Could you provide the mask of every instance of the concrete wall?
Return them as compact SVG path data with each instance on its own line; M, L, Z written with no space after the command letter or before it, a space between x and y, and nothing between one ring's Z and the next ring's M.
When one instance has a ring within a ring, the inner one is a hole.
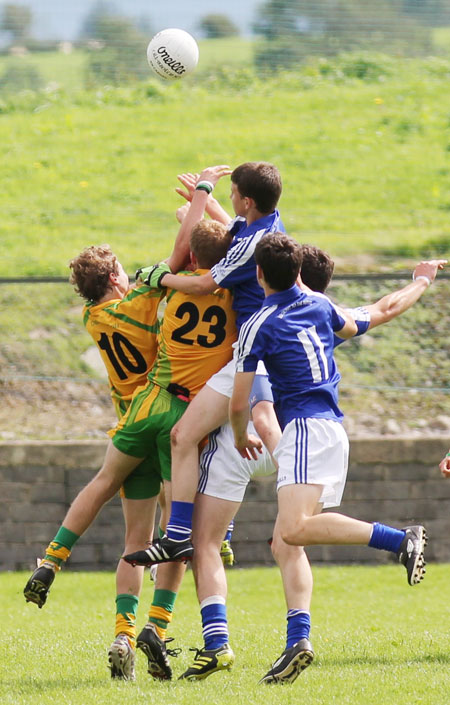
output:
M377 437L351 440L349 475L341 512L370 521L380 521L400 527L410 523L425 523L430 537L426 560L450 562L450 481L441 477L437 466L450 444L450 437L437 436L420 439ZM14 441L0 443L0 570L31 569L56 531L71 501L101 465L106 445L104 441L50 442L29 442ZM246 498L237 517L233 544L238 563L242 565L273 563L267 541L271 534L276 513L275 478L258 478L249 485ZM67 564L72 570L114 569L123 545L123 522L120 502L116 497L103 510L92 526L77 544ZM313 562L387 562L392 560L391 554L362 547L324 547L310 547L308 553Z

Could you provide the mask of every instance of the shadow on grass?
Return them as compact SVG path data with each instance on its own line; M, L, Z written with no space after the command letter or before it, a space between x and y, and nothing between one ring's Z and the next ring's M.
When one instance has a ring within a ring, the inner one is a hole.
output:
M324 668L332 666L347 666L351 667L357 665L388 665L393 666L405 664L411 665L414 664L450 664L450 653L442 652L432 653L428 653L421 655L409 657L406 655L403 657L373 656L369 654L364 654L352 656L347 656L317 659L316 664Z

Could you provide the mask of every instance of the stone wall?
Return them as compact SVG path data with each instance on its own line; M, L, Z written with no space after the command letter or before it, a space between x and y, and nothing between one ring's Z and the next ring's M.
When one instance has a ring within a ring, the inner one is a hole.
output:
M430 537L427 556L428 561L450 562L450 480L443 479L437 466L450 444L450 437L437 436L419 439L375 437L351 440L349 475L341 512L370 521L378 520L399 527L411 523L425 523ZM104 441L50 442L29 442L14 441L0 443L0 570L29 570L55 533L71 501L101 465L106 445ZM271 535L276 512L275 478L258 478L249 485L245 500L237 517L233 543L238 565L271 564L272 560L267 540ZM73 570L93 570L114 569L123 545L123 521L119 498L115 498L103 510L93 525L76 545L68 564ZM310 547L308 553L313 562L386 562L392 560L391 554L362 547L324 547Z

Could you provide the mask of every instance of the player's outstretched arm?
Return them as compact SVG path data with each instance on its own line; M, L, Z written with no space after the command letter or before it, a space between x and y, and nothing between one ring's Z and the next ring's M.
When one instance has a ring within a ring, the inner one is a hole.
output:
M344 322L343 327L339 330L334 331L336 335L340 338L344 339L348 339L356 335L358 331L358 327L353 317L350 312L337 306L338 314L343 318Z
M383 297L375 303L364 307L370 312L370 323L368 329L371 329L379 325L387 322L400 315L410 308L413 304L417 302L427 288L431 285L435 278L438 270L443 269L448 260L432 260L420 262L413 271L413 281L405 287Z
M200 220L203 215L207 199L220 178L231 173L231 169L226 165L216 165L218 166L208 167L202 171L198 180L189 210L182 223L180 230L189 229L189 237L193 226ZM178 277L174 274L166 273L163 270L155 272L155 279L157 279L157 286L172 288L185 293L205 295L213 292L217 286L210 272L197 277ZM170 260L166 260L172 271L176 271Z
M177 272L184 268L189 259L190 249L190 238L193 227L203 218L208 194L203 191L195 194L189 208L182 219L172 253L165 261L170 268L172 272Z
M442 460L439 465L441 472L444 477L450 477L450 449Z

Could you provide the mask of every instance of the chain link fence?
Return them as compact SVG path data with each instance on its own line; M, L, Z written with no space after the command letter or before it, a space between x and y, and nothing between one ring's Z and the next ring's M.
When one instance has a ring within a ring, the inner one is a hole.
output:
M96 349L81 322L81 302L63 278L48 278L43 282L2 280L0 287L0 387L3 401L0 411L0 438L4 440L26 439L61 439L102 438L115 421L104 370L96 355ZM357 436L377 434L422 436L450 431L450 360L448 338L450 327L450 275L442 271L432 286L412 308L401 316L361 337L345 343L335 352L341 375L341 405L346 415L345 423L349 434ZM335 276L328 292L331 298L340 304L351 307L373 303L386 294L405 285L411 275Z

